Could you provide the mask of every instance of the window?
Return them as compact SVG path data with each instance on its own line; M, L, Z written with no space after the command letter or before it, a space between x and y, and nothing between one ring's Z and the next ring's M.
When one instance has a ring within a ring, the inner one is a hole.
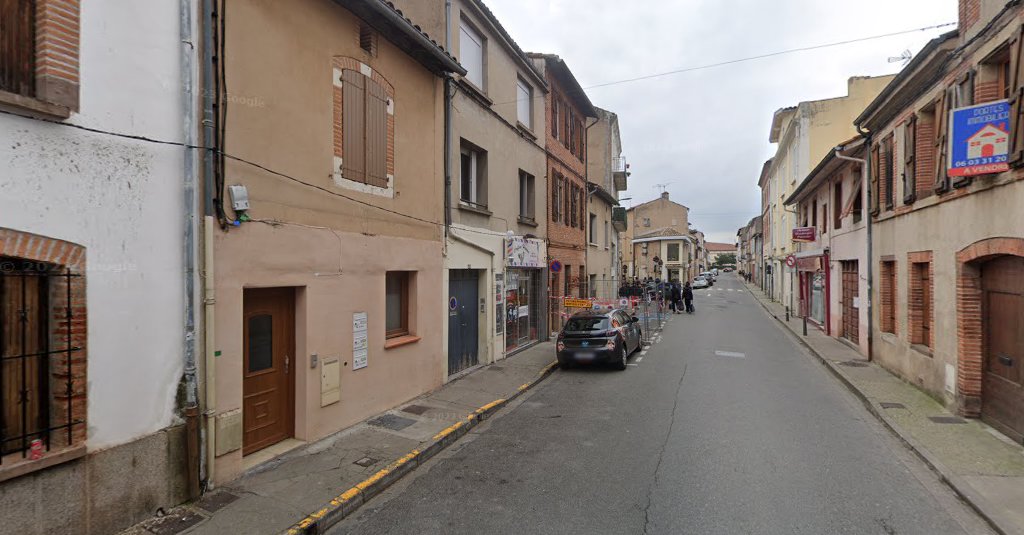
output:
M463 139L461 151L460 180L460 201L476 207L487 208L486 160L486 153Z
M532 129L532 88L526 82L517 77L516 87L517 101L517 119L519 123L528 128Z
M564 196L563 181L562 176L554 172L552 180L552 190L551 213L552 221L557 222L561 220L562 211L562 200Z
M87 341L85 333L85 299L75 295L84 292L85 278L70 272L64 267L49 263L66 244L37 236L21 235L22 251L41 255L47 262L0 255L0 320L0 402L0 466L9 461L3 457L11 453L11 460L17 462L26 458L33 442L39 440L46 452L80 443L85 437L85 348ZM8 250L12 249L18 232L8 230Z
M828 231L828 204L823 202L821 213L821 226L822 224L821 233L825 235Z
M408 271L387 271L386 276L386 287L385 312L386 320L385 329L386 339L409 335L410 331L409 313L410 307L410 285L413 273Z
M590 213L589 216L589 224L588 228L589 236L589 243L596 245L597 243L597 228L596 221L597 223L597 218L596 214Z
M571 108L566 109L564 101L562 105L563 109L563 128L561 141L567 149L570 145L570 139L574 137L574 133L572 130L572 125L574 121L574 114Z
M459 42L460 52L459 62L467 71L465 78L481 90L485 90L484 67L484 54L485 42L483 38L464 18L460 25L460 38Z
M10 105L27 108L49 116L66 117L79 108L79 34L80 2L62 2L30 0L0 0L0 92L4 92L3 101ZM33 100L12 99L15 95Z
M841 228L842 212L843 205L844 207L842 185L842 180L841 178L835 182L834 189L834 194L833 209L834 215L833 228L837 230Z
M666 261L671 262L680 262L680 245L677 243L668 243L667 248Z
M904 157L903 184L903 190L904 194L903 198L904 204L912 204L916 199L916 160L915 162L917 139L917 120L916 115L912 115L905 123L904 128L904 141L903 145Z
M604 221L604 246L606 249L609 248L610 242L609 227L609 223L608 221Z
M879 287L881 308L880 306L880 328L882 332L896 334L896 262L889 260L882 260L880 267L880 283Z
M360 48L369 53L373 56L377 56L377 35L369 25L364 22L360 22L359 35Z
M651 219L649 218L643 218L642 222L642 226L645 227L650 227L651 225Z
M894 167L893 148L893 136L891 135L883 139L881 151L882 178L882 189L885 209L892 209L894 206L894 192L893 171Z
M391 135L388 130L389 98L385 89L375 81L359 72L349 69L343 69L341 78L342 112L335 115L342 121L342 155L341 176L345 179L377 187L385 188L389 187L387 155Z
M910 265L910 275L908 293L908 316L910 343L924 346L932 347L933 292L931 252L910 253L909 257Z
M3 27L3 42L0 48L0 90L6 91L28 97L35 97L36 45L35 1L18 0L0 0L0 21Z
M560 126L559 117L560 109L559 102L556 98L552 97L551 104L552 102L551 134L554 139L558 139L559 133L559 124Z
M535 180L534 176L529 174L521 170L519 172L519 187L520 191L519 198L519 217L533 221L534 217L534 205L535 193L534 188Z
M860 222L863 217L863 190L861 186L856 191L852 209L853 217L853 221L855 224Z
M817 199L812 200L810 213L811 219L809 226L816 228L818 227L818 218ZM805 220L805 227L807 224Z

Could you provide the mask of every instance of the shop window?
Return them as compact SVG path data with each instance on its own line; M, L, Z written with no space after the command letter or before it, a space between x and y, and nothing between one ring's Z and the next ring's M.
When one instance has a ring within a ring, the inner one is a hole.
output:
M666 256L668 262L678 262L680 259L680 245L677 243L669 243L667 246L667 252Z

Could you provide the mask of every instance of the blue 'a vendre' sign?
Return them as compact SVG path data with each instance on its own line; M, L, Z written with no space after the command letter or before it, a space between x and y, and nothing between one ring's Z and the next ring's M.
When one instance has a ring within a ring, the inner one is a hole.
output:
M1004 100L952 110L950 118L949 155L949 164L948 175L955 177L960 177L1003 172L1009 169L1008 161L1010 128L1010 104Z

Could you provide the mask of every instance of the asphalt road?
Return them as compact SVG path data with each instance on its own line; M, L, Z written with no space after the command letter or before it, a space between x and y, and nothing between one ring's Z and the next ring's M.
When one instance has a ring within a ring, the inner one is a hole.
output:
M334 534L510 533L809 534L904 534L991 533L986 526L914 456L873 419L863 406L771 318L733 275L727 274L711 289L696 292L697 314L672 316L660 341L633 359L625 372L589 368L560 371L337 526Z

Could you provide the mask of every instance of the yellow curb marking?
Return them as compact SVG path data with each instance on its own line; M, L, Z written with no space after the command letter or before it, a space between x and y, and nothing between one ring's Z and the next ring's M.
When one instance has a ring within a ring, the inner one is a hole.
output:
M527 389L531 386L530 385L529 383L525 383L518 387L519 392Z
M360 491L364 490L372 484L386 476L390 471L388 468L384 468L365 480L356 485L356 488L360 490Z
M494 407L499 405L505 401L505 399L498 399L481 407L474 412L478 413L482 413Z
M442 438L450 434L460 427L465 423L460 421L455 424L443 430L434 436L432 440L437 440Z

